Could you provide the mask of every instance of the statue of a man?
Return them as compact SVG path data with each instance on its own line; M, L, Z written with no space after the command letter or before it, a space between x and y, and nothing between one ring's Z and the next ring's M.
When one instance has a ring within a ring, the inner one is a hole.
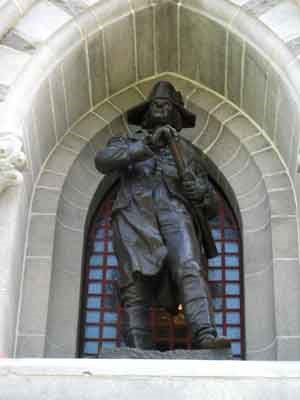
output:
M142 349L153 349L150 326L149 309L154 303L163 304L168 310L182 304L185 318L192 331L194 349L229 347L230 341L226 338L217 336L216 330L210 315L206 281L203 275L204 269L201 260L201 248L205 248L208 257L215 256L213 241L207 230L207 217L215 216L216 204L215 193L209 181L197 149L191 144L177 135L181 129L195 126L195 115L184 108L182 97L169 82L160 81L153 88L148 100L128 112L127 117L130 124L138 125L142 128L129 135L113 137L104 149L97 153L95 161L97 169L106 175L117 171L120 175L120 186L113 207L112 221L114 247L121 269L119 281L121 299L124 309L124 339L127 346ZM170 145L176 136L185 167L184 171L180 175ZM194 216L195 207L202 212L202 220Z

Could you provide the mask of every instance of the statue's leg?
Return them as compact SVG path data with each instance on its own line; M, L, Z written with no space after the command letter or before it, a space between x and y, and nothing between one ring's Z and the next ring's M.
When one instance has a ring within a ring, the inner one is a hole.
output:
M195 231L192 219L188 213L178 208L167 212L160 213L160 228L168 249L168 265L171 271L172 276L178 287L182 304L184 309L185 317L190 326L194 335L200 329L211 328L212 324L210 318L207 285L205 279L201 276L200 253L199 243Z
M227 347L230 343L227 339L221 338L217 338L217 333L214 325L214 321L211 318L207 283L203 276L203 267L201 263L201 259L199 242L195 232L193 221L190 215L182 204L178 203L177 206L170 209L166 208L159 214L159 218L161 231L168 249L168 264L172 274L173 279L176 283L179 290L180 297L183 307L185 318L192 331L194 347L203 348Z
M127 287L121 289L121 299L123 306L123 318L122 331L125 343L129 347L141 349L153 349L152 336L150 322L150 308L152 300L151 281L147 282L147 278L140 277Z
M212 320L211 319L207 286L205 279L201 276L201 267L197 260L190 259L181 264L173 262L171 268L173 269L172 274L177 284L179 291L185 317L186 320L191 329L194 340L197 340L199 334L208 334L216 336L216 331Z

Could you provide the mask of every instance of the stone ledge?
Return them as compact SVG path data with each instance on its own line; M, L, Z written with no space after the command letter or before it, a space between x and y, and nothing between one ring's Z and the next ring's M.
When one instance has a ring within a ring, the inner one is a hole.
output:
M140 376L159 377L172 377L209 378L252 379L252 378L263 379L298 379L300 384L300 361L289 362L271 361L247 361L223 360L219 361L213 360L137 360L123 359L119 360L107 359L100 360L90 359L45 359L41 358L31 359L8 359L0 359L0 380L4 377L25 377L29 376L34 377L62 377L97 376L105 378L117 376L129 376L136 377Z
M262 399L266 400L299 399L300 393L300 363L219 361L171 360L61 360L26 359L28 360L6 360L0 361L0 373L1 399L6 400L81 400L85 399L94 400L104 399L117 400L134 400L138 399L149 400L156 398L163 400L201 399L218 400L228 399L233 400L245 400Z

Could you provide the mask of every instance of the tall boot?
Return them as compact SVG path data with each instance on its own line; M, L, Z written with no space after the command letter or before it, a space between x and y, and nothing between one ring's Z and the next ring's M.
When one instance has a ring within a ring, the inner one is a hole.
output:
M123 336L126 346L135 348L148 350L153 348L152 336L150 324L149 312L149 308L143 305L132 305L130 306L124 307L123 322Z
M185 305L186 312L185 313L192 331L193 337L193 347L199 349L207 349L228 348L231 344L230 339L222 336L217 336L217 332L214 325L210 321L209 317L210 315L208 306L208 302L206 298L199 298L191 301Z
M194 336L200 329L214 329L214 325L211 319L206 282L203 277L199 274L199 270L197 267L197 263L194 267L194 262L188 267L186 267L182 276L182 281L180 286L181 296L183 304L185 318L191 329Z
M181 286L183 303L185 317L192 331L193 339L193 348L204 349L225 348L230 347L230 340L225 337L218 337L213 318L212 318L209 301L207 283L201 274L199 275L199 270L196 265L192 262L189 266L185 268L182 278L182 282Z

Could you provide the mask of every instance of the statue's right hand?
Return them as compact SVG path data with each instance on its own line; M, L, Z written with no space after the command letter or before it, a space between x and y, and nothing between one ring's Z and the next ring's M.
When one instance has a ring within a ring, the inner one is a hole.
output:
M153 147L159 148L163 147L167 145L172 141L176 134L176 132L174 128L169 125L165 125L165 126L158 127L154 132L151 137Z

